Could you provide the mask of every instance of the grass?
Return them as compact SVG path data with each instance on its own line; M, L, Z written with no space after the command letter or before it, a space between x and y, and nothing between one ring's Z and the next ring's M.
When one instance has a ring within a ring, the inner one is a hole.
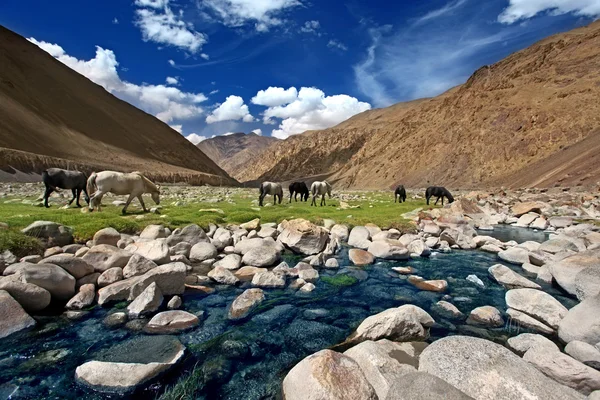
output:
M420 207L425 207L424 201L410 201L400 204L394 203L391 193L371 192L355 192L361 196L360 200L346 202L359 208L339 210L340 201L334 198L327 200L327 207L311 207L309 202L294 202L289 204L285 198L281 205L273 206L271 196L264 199L269 206L259 208L252 202L258 198L256 190L239 190L230 197L231 202L224 201L216 203L202 202L198 201L176 206L173 198L162 199L160 214L142 213L135 200L129 208L130 213L125 216L121 215L121 207L112 206L111 201L116 198L105 198L102 212L83 213L77 208L62 209L56 198L51 208L36 207L30 204L23 204L22 199L35 200L34 197L3 198L0 204L0 222L8 223L9 229L0 230L0 251L8 249L14 252L33 254L39 249L33 240L21 234L20 230L37 220L53 221L74 228L75 242L83 243L92 238L95 232L106 227L112 227L123 233L138 233L146 226L152 224L161 224L173 229L194 223L206 228L209 223L222 224L237 224L246 222L255 218L260 218L262 222L280 222L285 219L304 218L318 224L322 223L324 219L332 219L337 222L353 226L372 223L384 228L396 228L403 231L410 231L414 227L400 215ZM151 200L145 197L148 208ZM217 208L220 212L206 211Z

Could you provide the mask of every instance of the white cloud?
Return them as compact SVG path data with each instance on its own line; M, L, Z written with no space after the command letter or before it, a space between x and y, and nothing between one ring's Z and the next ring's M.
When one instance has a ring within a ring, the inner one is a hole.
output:
M242 120L245 122L253 122L254 119L250 113L247 105L245 105L243 100L240 96L231 95L226 98L226 101L221 104L206 118L206 122L209 124L222 121L227 121Z
M234 132L228 132L221 135L222 136L228 136L233 135L236 133Z
M172 46L194 53L198 52L208 40L206 34L195 31L193 25L184 21L182 10L177 16L168 5L168 0L137 0L136 5L147 7L135 10L136 16L135 24L140 28L142 35L144 41L149 41Z
M254 133L259 136L262 136L262 130L259 128L252 131L252 133Z
M320 22L317 20L309 20L311 21L306 21L304 25L300 28L300 32L307 33L312 33L316 34L320 36L320 33L316 32L320 29Z
M202 136L195 133L188 134L190 135L185 136L186 139L195 145L196 145L205 140L208 139L206 136Z
M170 59L169 58L168 62L170 65L174 67L176 64L174 60Z
M166 78L166 83L170 85L178 85L179 83L179 81L177 77L170 77L170 76Z
M415 25L417 25L452 13L461 7L465 4L467 0L456 0L446 4L446 5L440 8L431 11L419 18L415 21Z
M256 30L260 32L267 32L271 27L281 25L284 21L282 17L285 11L303 4L297 0L204 0L199 3L211 11L224 25L232 27L238 27L253 23Z
M346 45L339 41L335 39L333 39L328 42L327 46L331 48L335 48L343 51L347 51L348 49L348 47Z
M119 20L115 17L112 21L113 24L119 24Z
M180 124L178 125L169 125L170 127L179 133L182 134L182 125Z
M250 100L254 104L261 105L271 107L278 106L291 103L297 99L298 93L297 89L295 87L291 87L287 89L285 89L278 87L270 87L265 90L261 90Z
M356 98L345 95L326 96L321 89L302 87L291 102L287 97L284 102L281 97L270 97L265 95L266 91L276 95L287 92L282 88L270 88L257 94L257 98L261 94L267 100L274 100L269 104L280 104L269 107L263 114L263 123L274 123L274 119L282 119L278 129L272 131L272 136L282 139L309 130L329 128L345 120L356 114L367 110L371 108L370 104L358 101ZM297 93L294 87L287 90L293 93Z
M532 18L536 15L545 11L549 11L553 15L558 15L572 13L576 15L596 18L600 16L600 0L509 0L509 5L498 17L498 21L505 24L511 24L521 20Z
M209 95L213 95L218 93L219 91L217 88L216 90L212 90L209 94Z
M207 54L203 53L199 55L201 56L200 57L204 59L205 60L209 60L210 58L211 57Z
M118 64L116 57L113 51L97 46L95 57L89 60L80 60L67 54L61 46L29 38L28 40L35 44L69 67L105 88L109 92L155 116L165 122L176 120L193 118L203 114L203 110L198 104L208 99L202 93L196 93L184 92L177 88L160 85L151 85L147 84L137 85L123 80L119 77L117 68Z

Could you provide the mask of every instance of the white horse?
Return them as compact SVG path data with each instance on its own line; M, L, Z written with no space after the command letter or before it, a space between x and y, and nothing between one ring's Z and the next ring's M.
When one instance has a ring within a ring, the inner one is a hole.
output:
M279 198L279 204L281 204L282 199L283 195L283 189L281 183L267 182L263 182L260 187L259 206L263 207L263 201L266 195L273 195L274 204L275 206L277 198Z
M332 187L329 183L325 181L320 182L316 181L312 183L311 188L312 198L311 207L312 205L316 206L316 198L318 195L322 195L320 206L326 205L325 200L325 194L328 194L329 198L331 198L331 193Z
M91 196L89 206L89 208L92 212L96 206L101 212L101 203L103 195L109 192L119 195L130 195L122 211L124 215L132 200L137 197L145 212L148 212L142 198L142 194L146 193L150 193L154 202L158 205L160 201L159 196L161 187L153 183L139 172L125 173L110 171L103 171L98 173L93 172L87 181L87 188L88 192Z

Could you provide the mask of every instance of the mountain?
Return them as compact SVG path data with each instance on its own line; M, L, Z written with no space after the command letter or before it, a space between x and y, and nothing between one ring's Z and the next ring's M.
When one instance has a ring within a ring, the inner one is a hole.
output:
M261 136L252 132L247 134L241 133L236 133L214 137L201 142L196 146L228 173L235 178L237 176L243 176L245 170L249 164L251 164L264 149L275 143L280 142L277 138L265 136Z
M366 111L332 128L294 136L270 146L244 172L237 175L239 181L288 180L318 175L326 177L338 187L369 188L391 188L400 183L413 187L422 187L434 184L457 188L550 186L557 185L592 185L600 181L600 53L600 20L590 25L549 37L493 65L481 67L463 84L433 98L397 104L387 108Z
M29 173L38 173L47 167L78 168L86 171L107 169L127 171L138 170L159 181L183 181L196 184L238 184L197 148L169 126L152 116L117 98L104 89L66 66L24 38L5 28L0 26L0 130L0 179L15 179Z

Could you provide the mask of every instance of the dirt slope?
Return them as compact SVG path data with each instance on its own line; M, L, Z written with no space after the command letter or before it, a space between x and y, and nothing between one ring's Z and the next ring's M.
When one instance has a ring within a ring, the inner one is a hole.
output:
M157 179L169 181L180 179L193 183L236 184L224 171L192 144L163 122L125 102L120 100L86 78L64 65L42 50L22 37L0 26L0 148L3 156L0 160L0 168L6 173L16 170L27 172L37 172L48 166L76 166L86 170L113 169L126 171L137 170L146 172Z
M466 83L436 97L364 112L333 128L298 135L269 147L246 173L238 176L240 180L288 180L312 175L325 174L340 187L373 188L389 188L399 183L419 187L436 184L454 187L511 186L593 185L600 180L600 163L594 151L600 142L600 20L588 26L552 36L493 65L479 68Z
M209 139L203 141L196 146L228 173L235 178L238 176L243 176L246 168L257 156L261 152L270 145L281 140L272 137L260 136L252 132L247 134L241 133L236 133L223 136L219 136Z

